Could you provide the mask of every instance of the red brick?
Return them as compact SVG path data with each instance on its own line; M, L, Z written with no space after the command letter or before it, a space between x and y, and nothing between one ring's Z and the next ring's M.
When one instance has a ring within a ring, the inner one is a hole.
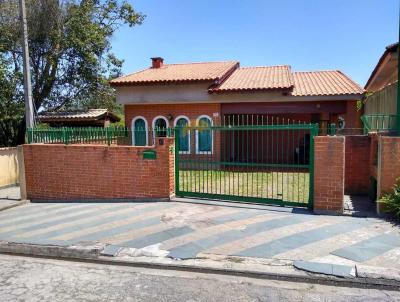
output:
M165 144L152 147L134 147L106 146L98 145L94 146L76 145L24 145L24 154L26 173L27 194L29 199L45 200L50 199L93 199L124 198L128 199L141 197L150 198L169 198L174 189L173 164L173 154L169 150L173 143L172 139L165 138ZM157 153L157 160L143 160L142 152L149 149L154 149Z
M344 187L344 168L345 164L344 143L344 137L318 136L320 137L315 137L315 141L314 178L314 212L326 211L342 213L343 209Z

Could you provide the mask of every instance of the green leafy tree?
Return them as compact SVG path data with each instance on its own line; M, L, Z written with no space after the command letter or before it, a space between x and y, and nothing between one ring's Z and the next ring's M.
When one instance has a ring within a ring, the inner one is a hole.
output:
M112 52L111 45L111 39L116 30L125 23L131 27L142 23L145 16L135 11L133 7L127 1L105 0L26 0L29 41L29 51L32 80L32 90L34 106L38 110L57 110L62 109L104 107L112 110L116 108L114 91L108 84L109 79L120 76L122 63ZM0 120L5 121L5 116L16 114L24 104L23 91L21 33L19 22L19 14L18 1L12 0L0 0L0 56L4 74L0 80L6 82L5 90L1 84L0 92L2 99L7 100L0 108ZM19 122L19 129L23 129L23 114L15 115ZM0 145L11 144L4 139L0 138Z

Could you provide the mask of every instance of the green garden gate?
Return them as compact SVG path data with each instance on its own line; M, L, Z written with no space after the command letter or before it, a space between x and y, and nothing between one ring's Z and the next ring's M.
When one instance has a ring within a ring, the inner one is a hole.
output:
M249 202L305 207L312 207L313 197L313 178L314 158L313 137L318 134L318 124L278 124L256 125L241 125L185 127L175 128L175 175L176 195L182 197L190 197Z

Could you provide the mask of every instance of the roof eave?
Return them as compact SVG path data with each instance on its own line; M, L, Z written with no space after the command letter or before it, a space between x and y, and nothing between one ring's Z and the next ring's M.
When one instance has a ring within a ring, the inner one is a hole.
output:
M293 88L295 86L287 86L285 87L281 87L261 88L245 88L225 89L219 89L211 88L207 91L211 94L214 93L218 94L225 93L237 93L266 92L277 92L275 91L290 92Z
M327 100L360 100L360 101L364 99L365 92L363 93L358 93L338 94L321 94L295 95L291 95L288 97L298 100L305 100L309 99L314 100L322 100L320 101Z
M368 90L368 87L371 83L379 69L383 63L386 57L390 54L397 51L398 45L399 45L397 42L386 47L385 51L381 57L380 58L377 64L371 74L367 82L364 87L365 90Z
M195 80L176 80L156 81L151 81L131 82L113 82L115 83L110 82L110 86L112 87L133 86L152 86L157 85L182 84L203 83L213 83L213 82L218 79L199 79Z

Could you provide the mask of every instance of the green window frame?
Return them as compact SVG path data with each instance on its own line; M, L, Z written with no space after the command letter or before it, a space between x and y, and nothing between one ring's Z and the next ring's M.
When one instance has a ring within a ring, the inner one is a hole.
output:
M136 117L132 122L132 145L137 146L144 146L148 145L148 131L147 122L145 118L141 117Z
M200 154L207 153L212 153L213 147L213 136L211 126L212 128L212 119L208 116L204 115L199 117L198 120L197 124L199 128L196 132L196 153Z
M190 126L189 125L189 120L187 117L181 116L182 117L177 117L175 124L175 125L179 130L179 152L182 153L190 153L190 131L186 127Z
M161 116L159 116L155 118L153 124L153 129L155 137L167 137L168 125L168 121L165 117Z

